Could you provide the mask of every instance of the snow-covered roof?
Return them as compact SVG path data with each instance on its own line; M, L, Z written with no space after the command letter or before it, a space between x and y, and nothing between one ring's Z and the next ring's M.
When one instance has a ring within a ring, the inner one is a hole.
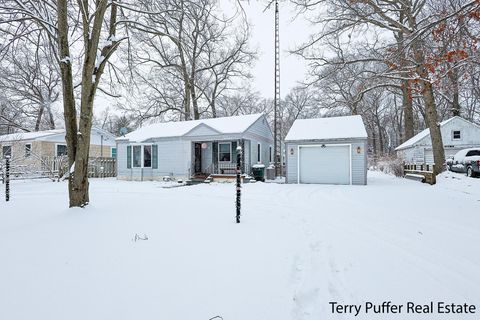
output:
M45 137L60 134L65 132L65 130L63 129L54 129L56 130L51 130L32 132L26 132L14 133L0 136L0 142L22 141L25 140L36 140Z
M155 138L179 137L185 135L197 127L204 124L220 134L235 134L244 132L264 114L254 114L250 115L246 115L227 117L186 121L155 123L138 129L116 140L128 140L138 142L140 142Z
M49 137L57 135L65 135L65 129L52 129L54 130L49 130L33 132L23 132L15 133L4 135L0 135L0 142L24 141L39 140ZM104 130L97 127L92 127L92 132L96 131L101 134L109 136L113 139L115 138L114 135Z
M362 118L358 114L353 116L331 117L327 118L307 119L297 120L294 122L285 139L286 141L309 140L347 139L348 138L367 138L367 133Z
M394 149L397 151L411 147L417 143L424 138L430 135L430 132L428 128L420 132ZM453 117L448 119L440 123L440 128L445 125L454 120L457 119L467 122L475 126L477 125L467 120L457 116Z

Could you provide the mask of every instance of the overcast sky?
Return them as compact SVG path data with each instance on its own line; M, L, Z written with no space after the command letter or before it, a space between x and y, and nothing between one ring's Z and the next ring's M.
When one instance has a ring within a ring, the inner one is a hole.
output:
M261 93L261 95L267 98L273 98L274 90L274 3L268 11L263 12L268 1L264 0L251 0L243 5L249 21L252 25L252 29L251 46L258 49L258 59L253 70L254 80L253 87ZM303 81L305 77L306 67L304 60L297 56L289 54L288 50L293 49L307 39L309 34L309 25L301 15L294 20L295 14L294 8L289 1L281 1L279 5L280 25L280 47L281 53L280 60L281 82L281 96L284 97L292 87L296 86L297 82Z

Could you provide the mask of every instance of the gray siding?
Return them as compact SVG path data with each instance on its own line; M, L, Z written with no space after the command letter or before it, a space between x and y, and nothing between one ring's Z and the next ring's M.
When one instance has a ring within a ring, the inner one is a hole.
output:
M357 139L355 140L334 140L312 141L306 141L286 142L286 183L298 183L298 146L301 145L330 144L351 144L352 170L352 185L367 185L367 156L366 152L367 148L367 144L366 139ZM357 154L357 147L361 147L361 153ZM293 149L293 156L291 153L291 149Z
M195 128L185 135L185 138L188 137L210 136L219 134L218 133L218 132L206 125L201 125Z
M155 180L160 179L164 176L174 176L178 178L187 178L190 173L191 142L183 140L179 138L167 139L155 140L151 142L142 144L154 144L158 145L158 169L144 168L127 168L127 143L118 143L117 152L117 170L119 179L138 180ZM134 142L130 145L136 145Z
M467 148L480 146L480 127L459 117L456 117L441 126L441 133L445 151L445 156L448 157L453 155L458 151ZM410 147L397 151L397 156L407 163L414 163L418 164L429 163L433 163L433 159L432 146L430 134L429 134L418 141ZM461 132L461 139L453 139L453 131L457 131L457 130Z
M248 174L250 171L251 165L257 163L257 143L261 143L262 157L262 162L267 166L269 163L269 148L273 143L273 137L267 121L265 117L260 117L257 121L250 126L243 134L219 134L214 130L206 125L197 127L182 137L155 139L144 144L158 144L158 169L144 168L127 168L127 145L136 145L136 143L131 143L121 140L117 141L117 170L119 179L136 180L153 180L172 175L178 178L187 178L190 176L193 164L193 142L206 142L209 148L202 150L202 168L204 169L209 166L212 161L212 141L237 141L241 139L245 139L245 160Z

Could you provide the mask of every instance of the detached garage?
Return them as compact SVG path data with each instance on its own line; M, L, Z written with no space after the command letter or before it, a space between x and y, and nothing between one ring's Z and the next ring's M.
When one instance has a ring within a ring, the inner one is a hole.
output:
M286 183L305 183L355 185L367 185L367 134L361 116L337 117L299 120L295 121L285 139L286 165Z

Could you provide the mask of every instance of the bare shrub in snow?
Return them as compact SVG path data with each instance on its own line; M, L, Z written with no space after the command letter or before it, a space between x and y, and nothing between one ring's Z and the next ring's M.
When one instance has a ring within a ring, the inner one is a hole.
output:
M400 159L394 156L384 156L386 157L379 158L377 161L376 165L372 166L372 169L388 174L395 175L396 177L400 177L404 175L403 168L403 161Z

